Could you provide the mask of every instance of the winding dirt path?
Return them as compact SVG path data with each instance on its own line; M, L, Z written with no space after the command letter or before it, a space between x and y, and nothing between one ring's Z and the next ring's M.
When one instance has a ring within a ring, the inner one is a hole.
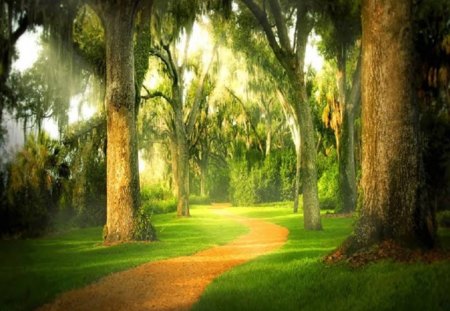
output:
M286 228L264 221L234 215L225 209L215 209L213 212L219 215L232 218L249 227L250 232L225 245L211 248L192 255L148 263L126 271L115 273L83 288L67 292L58 297L54 302L43 306L38 310L180 310L189 310L198 299L208 284L219 275L235 266L243 263L261 255L275 250L284 244L287 238L288 232Z

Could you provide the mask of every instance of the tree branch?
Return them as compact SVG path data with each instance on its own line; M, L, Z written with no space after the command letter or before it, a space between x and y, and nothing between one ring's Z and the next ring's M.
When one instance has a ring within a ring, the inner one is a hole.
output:
M168 60L168 62L172 71L173 77L173 84L178 84L180 80L180 76L179 76L177 64L175 62L173 58L170 49L170 45L168 44L164 44L166 45L162 45L163 48L166 52Z
M269 3L273 17L274 17L275 23L277 30L278 36L282 49L283 49L290 52L292 49L290 41L288 36L286 24L283 18L280 5L278 1L279 0L270 0Z
M164 48L165 52L166 50L167 55L164 55L160 49L152 48L151 47L150 54L160 59L163 63L168 71L169 75L174 81L178 81L178 78L176 70L174 66L174 64L170 54L170 50L167 54L167 50Z
M162 92L161 91L157 91L151 92L143 85L143 87L145 90L147 94L148 95L141 95L140 98L146 100L154 98L162 98L166 100L172 107L174 103L172 99Z
M19 27L12 33L11 37L11 41L12 45L16 43L19 38L24 34L27 29L29 25L29 21L28 14L25 14L19 21Z
M247 7L249 9L260 24L268 40L270 46L276 56L280 61L284 59L285 52L282 49L278 43L273 32L270 24L268 20L267 15L253 0L241 0Z

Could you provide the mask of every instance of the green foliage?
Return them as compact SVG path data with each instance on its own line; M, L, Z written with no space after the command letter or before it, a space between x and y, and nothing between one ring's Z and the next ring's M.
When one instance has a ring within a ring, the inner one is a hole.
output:
M295 172L296 162L295 153L290 151L274 151L261 162L255 158L248 160L245 158L231 162L230 167L230 191L231 201L234 205L243 206L251 205L264 202L274 202L292 198L295 181Z
M247 162L246 160L239 160L230 162L230 199L233 205L242 206L251 205L257 202L254 183L254 175L251 170L248 169Z
M90 7L85 5L78 12L77 16L75 17L73 31L73 38L74 44L81 55L84 61L88 63L96 74L100 76L104 75L106 72L105 47L104 30L102 26L101 21L94 11Z
M207 205L211 203L209 196L194 195L190 195L189 200L189 204L203 205Z
M330 153L326 157L323 153L319 153L317 158L318 172L319 177L318 184L319 201L321 209L334 209L338 212L340 208L339 199L339 180L338 182L339 175L339 171L338 167L337 156L335 150L331 149Z
M296 156L295 151L291 148L283 150L281 155L280 172L280 199L284 201L293 200L294 198L295 181L296 165Z
M149 185L141 187L141 211L139 212L143 215L148 215L159 214L168 213L176 211L177 204L177 200L169 190L160 185L156 185L150 186ZM147 220L142 220L144 222Z
M4 205L2 204L0 211L1 226L0 233L5 234L24 237L35 236L43 233L47 228L50 222L51 215L55 213L64 183L67 176L65 172L66 165L60 157L58 144L44 135L37 137L30 135L23 148L9 165L6 189L7 199Z
M73 211L73 216L72 221L74 225L81 227L103 225L106 220L106 124L104 116L100 115L90 119L90 120L73 125L66 132L64 138L65 148L67 149L70 169L70 176L69 183L63 194L64 204L61 204L61 209L65 208Z
M230 171L229 167L226 163L221 165L221 164L210 161L209 166L207 180L208 187L210 200L214 202L224 202L229 200Z

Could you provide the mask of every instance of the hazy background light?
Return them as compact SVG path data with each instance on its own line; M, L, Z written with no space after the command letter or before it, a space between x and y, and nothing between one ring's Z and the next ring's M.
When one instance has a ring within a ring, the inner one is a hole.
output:
M39 44L41 33L42 35L42 30L39 26L35 31L26 31L18 40L16 45L16 49L18 54L18 58L12 65L13 69L17 70L22 72L32 67L36 61L42 49L40 42Z
M42 28L38 26L35 30L25 32L19 39L16 46L17 54L17 58L12 65L13 70L23 72L31 68L38 58L42 50L40 42L40 38L42 34ZM211 25L208 17L202 17L200 22L196 22L193 26L188 53L189 58L199 53L204 67L210 62L214 44L212 37L208 30ZM3 121L7 130L6 139L6 143L1 153L10 153L22 146L24 142L23 133L23 126L21 121L16 121L14 117L4 112L5 117ZM82 94L77 94L71 98L68 114L70 124L83 120L87 120L93 116L98 110L92 103L88 103ZM305 72L310 65L317 72L321 71L324 64L324 60L317 48L317 42L321 40L319 36L313 33L309 37L305 57ZM233 81L232 74L239 74L241 82L249 79L245 76L247 72L231 72L226 66L221 66L219 74L219 81ZM59 135L57 123L52 119L45 119L43 122L43 128L52 138L57 139ZM146 84L151 90L160 83L160 77L152 73ZM220 52L225 54L219 57L219 62L232 56L233 51L221 47ZM245 83L235 87L237 92L241 97L245 92ZM186 40L186 35L183 36L178 44L178 50L182 51ZM185 77L185 83L189 84L193 78L193 72L187 72Z

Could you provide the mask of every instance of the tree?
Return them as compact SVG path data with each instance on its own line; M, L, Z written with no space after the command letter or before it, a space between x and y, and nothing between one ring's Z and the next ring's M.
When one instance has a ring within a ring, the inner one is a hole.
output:
M349 212L355 209L357 195L354 150L354 129L355 109L360 100L360 72L359 57L353 78L351 91L349 92L347 85L347 68L349 59L349 55L354 44L360 33L360 16L358 8L358 1L333 1L330 3L325 2L323 15L317 28L318 32L322 38L322 51L327 58L335 60L337 67L336 75L338 95L338 100L334 102L334 117L337 121L334 125L336 140L339 169L339 194L343 212Z
M134 238L134 233L135 214L139 206L139 183L137 149L137 143L135 113L135 93L133 35L134 25L139 1L129 1L121 0L113 1L99 0L90 3L101 19L105 32L106 56L106 90L105 103L107 114L107 219L104 236L105 242L111 243L128 241Z
M55 40L62 49L66 51L68 47L66 43L71 42L72 36L72 30L70 21L72 21L77 11L79 4L79 0L57 0L50 2L42 2L31 0L0 0L0 127L2 122L3 110L8 102L14 107L14 103L11 99L13 86L8 83L8 79L10 75L12 62L16 56L15 45L20 37L28 30L36 26L43 26L44 30L48 31L50 37ZM2 137L0 136L0 142Z
M285 71L290 85L289 92L290 102L295 113L295 118L300 127L301 150L301 170L303 194L304 222L305 229L318 230L322 229L320 214L317 185L316 151L314 131L310 106L308 106L305 85L304 62L307 39L312 26L308 13L308 9L305 2L291 1L281 3L277 0L269 1L267 7L263 1L263 7L252 0L240 0L251 12L260 25L275 56ZM289 37L289 22L295 24L293 43ZM295 21L289 21L289 17L295 14ZM270 21L268 12L272 18Z
M365 1L362 7L362 48L363 52L362 73L362 181L361 214L356 226L354 235L344 244L347 254L386 240L391 240L407 246L430 247L434 245L436 230L433 212L429 207L423 185L423 174L418 131L418 117L413 76L412 0Z
M205 101L205 96L204 91L207 78L217 50L217 44L211 52L211 58L208 63L202 66L200 61L194 64L189 64L188 53L190 42L189 27L185 37L184 55L179 55L176 50L176 37L174 33L170 41L165 43L162 38L158 45L151 52L155 57L159 58L165 68L164 72L168 75L171 84L168 96L164 91L148 92L147 99L156 97L163 98L167 101L171 109L170 114L170 119L167 124L170 134L170 145L172 161L172 170L174 177L174 185L178 196L177 213L178 216L189 216L189 163L190 155L189 151L193 140L194 127L198 117L202 103ZM189 71L196 74L196 79L189 84L185 81Z

